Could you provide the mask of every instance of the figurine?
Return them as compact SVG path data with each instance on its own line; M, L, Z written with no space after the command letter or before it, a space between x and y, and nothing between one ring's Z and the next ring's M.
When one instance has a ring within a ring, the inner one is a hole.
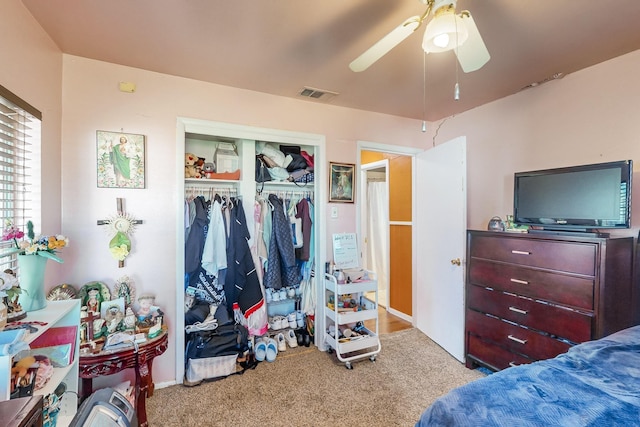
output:
M107 332L110 334L116 332L119 328L120 324L125 317L119 307L114 305L114 306L109 307L107 311L105 316L105 320L107 328Z
M156 317L163 315L157 306L155 306L155 296L148 294L142 294L138 299L140 307L136 314L138 322L138 326L143 328L147 328L153 326L156 322Z
M135 330L136 317L131 307L127 307L126 310L124 320L125 330L130 331L128 330L132 331Z
M90 288L87 293L87 298L85 304L89 312L100 313L100 306L102 301L102 297L98 288Z
M115 285L114 290L115 297L119 297L124 298L125 307L129 307L133 302L135 298L135 289L133 283L129 277L125 275L118 279Z

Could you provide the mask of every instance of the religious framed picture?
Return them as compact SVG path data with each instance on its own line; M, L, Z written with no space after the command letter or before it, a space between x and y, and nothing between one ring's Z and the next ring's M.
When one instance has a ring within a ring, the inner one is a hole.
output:
M355 183L355 165L353 164L329 162L329 202L354 203Z
M96 135L97 151L97 188L122 188L145 189L145 135L104 131L98 130Z

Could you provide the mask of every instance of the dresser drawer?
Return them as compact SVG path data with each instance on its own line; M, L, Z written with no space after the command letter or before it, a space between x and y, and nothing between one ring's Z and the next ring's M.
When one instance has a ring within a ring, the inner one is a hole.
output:
M471 259L469 267L468 280L471 283L521 295L525 295L535 299L540 299L587 310L594 310L594 279L550 272L524 267L478 259Z
M571 347L566 343L511 323L468 309L466 312L467 317L466 322L467 333L474 334L486 341L490 341L513 352L519 353L535 360L541 360L555 357L559 354L564 353Z
M486 365L494 370L501 370L512 366L531 363L533 360L512 352L488 342L483 341L475 335L468 334L467 339L467 357L479 363Z
M554 241L488 236L474 236L470 251L471 257L493 260L521 265L529 266L590 276L594 276L596 271L596 244L575 242Z
M477 286L470 286L468 290L467 303L469 308L488 313L524 326L535 329L578 343L590 340L592 316L563 308L542 303L526 298Z

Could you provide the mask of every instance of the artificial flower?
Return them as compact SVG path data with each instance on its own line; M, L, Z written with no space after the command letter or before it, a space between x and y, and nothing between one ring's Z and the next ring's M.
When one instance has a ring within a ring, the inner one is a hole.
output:
M7 297L11 302L15 297L15 296L21 292L18 279L12 274L4 272L0 272L0 297Z
M114 258L119 261L122 261L128 256L131 249L131 242L127 235L123 232L118 231L115 235L111 240L109 244L110 250L113 257Z
M11 221L7 220L5 228L2 237L3 241L13 240L15 245L15 253L26 255L37 255L51 259L62 264L63 260L56 255L56 251L61 249L69 245L69 239L63 235L41 236L36 240L35 237L32 220L27 222L27 240L17 241L25 236L24 232L15 227Z
M123 261L129 254L129 250L126 244L122 244L118 246L114 246L110 247L111 255L112 253L113 258L119 261Z

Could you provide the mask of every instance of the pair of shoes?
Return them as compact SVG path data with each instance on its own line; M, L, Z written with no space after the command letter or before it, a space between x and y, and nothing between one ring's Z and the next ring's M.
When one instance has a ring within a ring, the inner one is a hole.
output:
M278 330L287 328L289 325L289 323L286 317L282 316L274 316L269 324L270 329L274 330Z
M294 348L298 346L297 338L295 332L291 329L290 328L285 336L286 341L289 346L289 347Z
M279 289L281 290L276 290L271 288L267 288L266 291L267 297L266 297L269 301L269 299L274 302L281 301L287 299L287 290L284 288Z
M278 350L279 352L286 351L286 344L285 337L283 333L278 333L275 338L277 342L278 346Z
M296 330L297 342L299 346L305 345L303 346L309 347L311 343L311 338L308 332L305 328L303 328Z
M260 339L256 343L254 352L255 356L255 360L260 361L266 360L269 362L274 362L278 352L278 346L275 340L271 338L265 337Z

